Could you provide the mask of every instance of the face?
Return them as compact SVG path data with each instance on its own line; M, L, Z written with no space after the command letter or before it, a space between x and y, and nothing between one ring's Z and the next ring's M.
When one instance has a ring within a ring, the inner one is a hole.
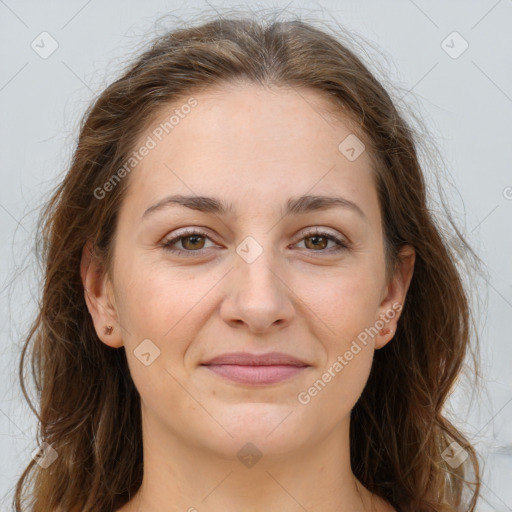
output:
M111 275L87 297L99 337L113 347L124 345L131 374L141 396L144 424L181 442L221 454L236 452L249 441L265 453L281 453L310 448L347 420L367 381L374 352L392 339L393 335L371 335L384 327L394 330L410 279L412 264L386 283L381 214L367 150L355 158L338 147L352 132L347 122L335 121L324 112L325 100L316 91L280 89L266 90L256 85L212 89L194 97L197 102L160 141L153 133L180 105L168 107L140 139L140 147L151 137L156 143L128 176L129 190L120 210ZM238 352L260 355L278 352L294 358L295 366L278 359L273 366L247 367L247 363L204 365L214 357ZM114 325L114 333L106 337L103 325ZM306 196L323 196L314 201Z

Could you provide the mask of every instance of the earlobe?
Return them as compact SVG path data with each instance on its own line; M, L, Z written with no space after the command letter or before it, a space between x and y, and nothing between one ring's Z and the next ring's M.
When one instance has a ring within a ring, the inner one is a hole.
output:
M387 292L379 308L379 318L380 322L385 324L380 330L375 339L375 349L380 349L392 340L397 329L398 322L413 275L416 254L414 248L409 245L402 247L399 253L399 265L391 281L387 287Z
M83 247L80 268L80 273L84 291L84 296L88 309L93 321L96 332L101 341L107 345L116 348L122 347L123 343L119 326L117 319L117 312L114 305L110 299L110 283L99 260L95 254L92 242L88 241Z

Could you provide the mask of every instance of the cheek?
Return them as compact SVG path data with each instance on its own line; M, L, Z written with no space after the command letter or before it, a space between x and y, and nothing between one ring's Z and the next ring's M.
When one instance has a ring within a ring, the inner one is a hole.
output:
M343 350L347 343L372 326L375 322L380 299L381 285L378 274L374 268L361 266L357 268L346 268L330 275L295 283L294 291L305 304L317 319L314 323L323 334L319 339L329 340L326 344L329 349Z
M180 329L183 322L189 315L196 316L200 309L199 305L211 285L208 276L198 281L191 272L183 273L177 269L140 261L127 265L119 271L117 288L119 292L118 312L121 320L131 335L150 337L163 341Z
M181 382L187 378L187 369L184 365L186 353L199 331L211 315L211 306L207 293L219 279L211 274L196 280L190 271L185 273L178 270L141 262L125 262L118 264L116 276L116 307L119 319L123 329L123 342L133 380L143 399L147 402L156 396L169 396L179 391L176 379Z
M315 336L322 344L326 355L316 381L312 382L311 397L318 395L317 404L320 414L327 414L332 406L341 408L340 413L348 413L359 397L366 383L372 365L374 349L375 324L379 302L380 283L374 271L370 268L356 272L347 270L338 274L335 278L316 282L322 286L303 286L300 292L310 311L315 312L310 317L314 323Z
M163 404L182 404L184 399L183 389L180 384L187 381L187 370L183 365L184 358L189 345L196 336L199 322L194 322L198 308L192 308L198 302L192 290L186 286L180 286L183 282L172 278L172 272L153 272L139 269L138 272L131 273L125 281L121 291L122 296L118 309L119 318L124 328L123 341L131 377L140 395L142 403L165 423L168 410ZM123 279L119 273L119 283Z
M307 406L319 423L333 424L348 415L358 400L366 384L372 366L374 351L374 341L372 327L375 323L376 308L378 304L378 297L371 280L364 280L357 276L339 280L339 285L331 284L323 296L323 300L318 299L316 306L311 305L311 309L323 320L315 323L316 329L315 336L323 346L325 357L317 373L299 397L299 402ZM367 289L367 294L361 291Z
M368 379L373 359L373 350L371 346L361 346L360 347L350 346L347 351L336 353L334 357L312 382L308 388L304 389L298 397L299 401L305 408L305 412L310 419L315 418L319 432L332 427L342 419L348 417L351 411L359 399ZM351 354L350 361L347 356L347 352Z

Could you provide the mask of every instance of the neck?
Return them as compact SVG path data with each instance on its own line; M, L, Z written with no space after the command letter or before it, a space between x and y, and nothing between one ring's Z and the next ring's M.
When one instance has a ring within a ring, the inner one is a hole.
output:
M118 512L172 512L176 511L199 512L222 512L240 510L247 512L304 512L338 512L393 511L391 507L364 488L351 472L349 448L349 417L325 438L315 440L291 453L261 452L257 446L264 446L264 440L254 442L230 440L237 448L231 453L218 453L212 449L175 436L162 425L154 421L143 421L144 475L142 484L135 497Z

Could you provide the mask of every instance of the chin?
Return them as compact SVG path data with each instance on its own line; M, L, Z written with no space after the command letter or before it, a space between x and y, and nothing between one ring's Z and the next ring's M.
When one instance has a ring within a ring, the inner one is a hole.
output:
M308 437L307 425L297 413L291 407L260 403L250 403L241 405L221 414L217 413L214 417L220 424L214 439L212 437L212 430L208 424L208 440L222 450L232 451L233 449L237 450L247 442L251 442L267 453L273 453L277 454L298 448L306 442Z

